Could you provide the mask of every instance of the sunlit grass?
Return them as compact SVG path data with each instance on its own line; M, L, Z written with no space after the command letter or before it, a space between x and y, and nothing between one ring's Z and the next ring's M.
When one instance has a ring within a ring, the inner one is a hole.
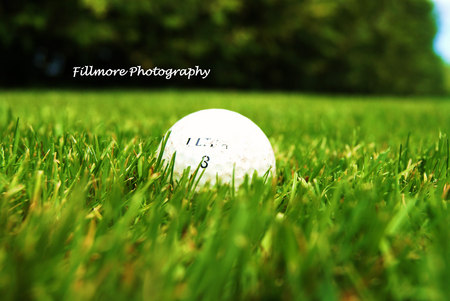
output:
M319 96L272 93L141 91L74 92L70 91L0 92L0 295L2 300L182 300L315 299L448 300L450 277L449 153L450 103L442 100ZM277 177L267 184L260 179L245 183L237 192L226 186L192 189L192 180L187 176L178 181L171 181L170 172L158 159L157 148L166 130L179 118L196 110L215 107L227 108L248 116L264 130L273 144L277 161Z

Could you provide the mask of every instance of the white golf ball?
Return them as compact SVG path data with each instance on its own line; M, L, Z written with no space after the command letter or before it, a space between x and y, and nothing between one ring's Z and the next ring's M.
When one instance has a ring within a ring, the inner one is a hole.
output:
M190 114L176 122L169 130L170 134L163 152L163 158L167 164L175 154L174 171L174 176L179 178L187 167L190 167L191 174L199 167L199 173L203 173L199 183L204 185L207 181L214 185L218 177L222 183L231 183L234 175L234 180L236 187L242 183L246 175L253 176L255 171L259 177L269 172L269 176L274 176L276 167L274 153L270 142L262 130L248 118L238 113L223 109L207 109Z

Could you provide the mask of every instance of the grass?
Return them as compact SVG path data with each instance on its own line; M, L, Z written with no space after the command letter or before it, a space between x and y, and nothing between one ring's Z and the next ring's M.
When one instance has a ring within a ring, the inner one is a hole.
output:
M153 91L111 91L89 92L59 91L5 91L0 93L0 295L2 300L362 300L450 300L450 209L449 160L450 102L444 100L321 96L269 93ZM244 114L260 125L272 142L277 159L277 178L268 184L259 179L246 183L236 192L225 186L193 190L189 177L174 183L158 160L156 151L163 134L176 120L193 111L212 107L228 108Z

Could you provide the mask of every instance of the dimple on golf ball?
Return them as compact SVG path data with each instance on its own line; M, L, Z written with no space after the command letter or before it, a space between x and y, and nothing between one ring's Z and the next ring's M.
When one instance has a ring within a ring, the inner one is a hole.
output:
M234 174L234 182L236 186L241 185L246 175L252 176L256 172L258 176L264 176L268 171L270 176L275 174L275 156L270 142L262 130L248 118L238 113L223 109L208 109L195 112L184 117L174 124L169 130L170 134L163 150L163 159L168 163L175 154L174 169L174 176L179 178L188 166L193 173L198 167L201 175L199 183L204 184L208 182L215 184L217 178L223 183L231 184Z

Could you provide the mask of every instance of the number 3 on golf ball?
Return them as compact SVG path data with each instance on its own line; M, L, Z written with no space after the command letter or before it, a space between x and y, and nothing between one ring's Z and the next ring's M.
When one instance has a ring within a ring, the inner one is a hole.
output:
M234 169L234 179L236 187L242 183L246 174L251 177L256 170L257 176L263 176L267 171L271 177L275 174L275 159L273 150L269 140L260 128L248 118L238 113L222 109L207 109L190 114L176 122L169 130L170 134L164 149L163 158L167 164L175 154L174 171L174 176L179 178L187 167L191 167L191 173L199 166L199 172L203 174L200 180L201 185L207 182L214 184L217 177L224 183L231 183Z

